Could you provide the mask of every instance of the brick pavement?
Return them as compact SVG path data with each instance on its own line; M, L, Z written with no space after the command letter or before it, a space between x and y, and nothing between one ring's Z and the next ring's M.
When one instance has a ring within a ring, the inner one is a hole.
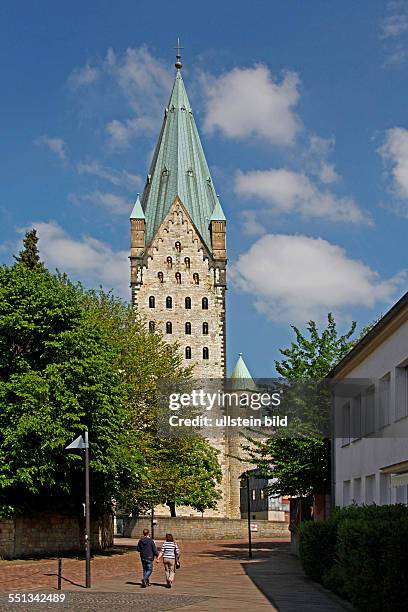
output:
M18 562L0 562L0 600L1 611L18 610L31 611L53 609L57 606L62 610L102 611L115 609L119 612L130 610L140 610L151 612L179 609L192 612L236 612L240 610L255 612L291 612L295 610L305 612L340 612L351 607L306 578L301 570L298 560L290 554L288 543L281 540L271 540L254 543L254 561L248 561L245 541L179 541L182 551L182 569L177 573L173 590L166 590L162 566L155 566L151 587L145 590L140 588L140 565L134 541L122 541L112 554L94 557L92 561L92 588L89 592L84 589L84 561L76 559L63 559L63 592L67 595L65 604L51 604L48 609L44 604L6 605L5 592L56 592L56 560L49 560Z

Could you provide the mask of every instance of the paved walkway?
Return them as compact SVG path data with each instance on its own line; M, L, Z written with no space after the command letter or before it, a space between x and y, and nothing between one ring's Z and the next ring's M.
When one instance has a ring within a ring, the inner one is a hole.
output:
M15 611L59 610L106 611L124 612L138 610L146 612L161 612L178 609L194 612L249 612L290 612L294 611L311 612L339 612L352 608L305 577L296 558L291 555L288 542L280 540L270 540L254 543L254 557L252 561L248 561L246 545L243 541L189 541L179 542L182 550L182 568L177 572L173 589L166 589L162 565L155 566L151 587L145 590L140 587L140 565L134 540L120 540L118 545L112 553L95 557L92 561L92 589L87 591L83 588L84 576L84 561L76 559L63 559L63 592L66 598L64 603L20 604L7 604L7 592L29 592L56 593L56 560L17 562L0 562L0 608L2 612Z

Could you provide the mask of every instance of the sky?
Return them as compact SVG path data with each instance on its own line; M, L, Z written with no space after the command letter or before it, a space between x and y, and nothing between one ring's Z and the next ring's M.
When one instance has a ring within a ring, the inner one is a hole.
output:
M408 0L354 0L350 2L315 0L207 2L148 2L93 0L64 3L3 0L0 6L0 64L2 79L0 126L0 262L8 264L19 249L25 229L37 227L41 256L50 269L59 269L93 287L101 285L129 299L129 215L137 193L142 190L174 77L174 47L178 35L182 41L183 75L214 182L228 221L227 351L230 370L241 350L253 377L273 376L274 361L293 338L291 323L303 329L311 318L323 325L328 312L333 312L342 331L356 319L360 328L384 313L407 290L408 172Z

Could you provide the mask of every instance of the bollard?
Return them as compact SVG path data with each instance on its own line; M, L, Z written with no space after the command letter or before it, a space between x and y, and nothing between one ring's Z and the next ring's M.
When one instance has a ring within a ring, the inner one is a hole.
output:
M58 585L57 587L59 591L61 590L62 576L62 559L60 558L58 558Z

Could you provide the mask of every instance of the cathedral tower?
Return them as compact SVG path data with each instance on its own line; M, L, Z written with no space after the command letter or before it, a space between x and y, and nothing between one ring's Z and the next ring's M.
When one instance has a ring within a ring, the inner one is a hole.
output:
M179 341L186 366L194 365L194 378L224 378L226 374L225 294L226 288L226 220L213 184L181 73L182 65L178 54L176 64L176 76L168 105L165 111L162 127L142 196L137 198L131 216L131 284L133 304L146 319L151 330L161 330L168 342Z

